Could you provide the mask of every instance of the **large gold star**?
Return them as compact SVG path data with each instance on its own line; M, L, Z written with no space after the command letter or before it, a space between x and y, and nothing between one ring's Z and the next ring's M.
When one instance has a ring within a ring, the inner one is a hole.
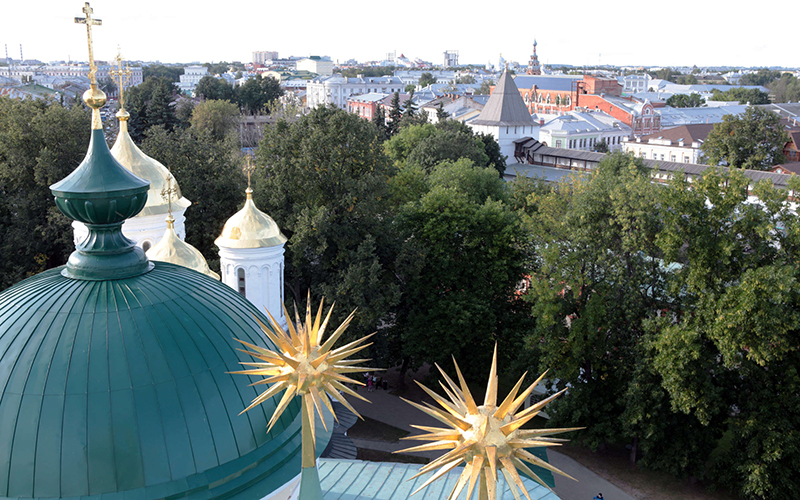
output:
M372 334L335 349L331 348L346 329L354 316L355 310L323 343L323 337L333 309L332 305L325 319L321 322L324 299L320 303L316 318L312 318L309 293L305 324L301 322L295 307L296 324L288 321L288 334L267 310L272 329L258 321L263 331L278 349L273 351L236 339L250 349L239 349L261 361L239 363L254 368L230 373L261 376L266 377L250 385L272 384L268 389L260 394L241 413L245 412L280 392L285 391L269 422L267 432L271 429L294 396L298 395L304 398L303 408L308 414L311 436L315 440L314 423L314 407L320 416L323 426L327 427L322 416L323 403L336 418L329 397L335 398L356 415L360 416L339 391L363 400L368 401L343 383L364 384L345 376L345 374L372 371L376 369L354 366L368 359L345 359L372 344L363 344ZM290 316L284 307L285 315Z
M518 394L527 373L523 375L502 403L497 407L497 347L496 345L483 406L476 404L457 364L454 360L460 387L436 364L448 386L439 382L449 401L418 382L419 386L438 403L441 408L428 403L422 405L405 400L410 404L445 424L447 428L412 426L428 433L404 438L434 442L402 450L401 452L440 450L451 450L423 467L415 477L438 469L415 493L461 464L466 465L448 499L454 500L468 484L467 499L471 496L476 485L480 479L480 498L495 499L498 472L503 474L515 499L520 500L520 489L529 500L531 499L517 471L521 471L541 484L548 487L524 462L536 465L574 480L575 479L525 450L524 448L554 446L566 440L546 436L581 429L577 428L543 429L520 429L523 425L536 416L546 405L564 392L563 390L517 413L519 408L547 372L543 374L522 393Z

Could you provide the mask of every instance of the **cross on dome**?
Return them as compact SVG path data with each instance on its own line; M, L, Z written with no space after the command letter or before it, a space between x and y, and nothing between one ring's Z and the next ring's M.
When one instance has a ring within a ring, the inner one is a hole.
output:
M75 23L80 24L85 24L87 28L87 34L89 54L89 60L90 70L88 75L93 89L97 86L96 75L97 69L93 54L92 29L92 25L102 25L102 20L92 18L93 9L90 6L89 2L86 2L84 7L82 10L87 17L83 18L75 17Z
M115 59L117 63L118 69L109 71L109 75L116 80L119 92L119 104L120 110L124 110L124 88L129 81L132 74L132 71L125 65L123 70L123 62L124 60L121 53L121 50L118 45L118 53Z
M248 185L248 191L252 190L251 189L251 174L256 170L256 165L252 164L250 155L245 156L245 165L243 168L243 172L247 175Z

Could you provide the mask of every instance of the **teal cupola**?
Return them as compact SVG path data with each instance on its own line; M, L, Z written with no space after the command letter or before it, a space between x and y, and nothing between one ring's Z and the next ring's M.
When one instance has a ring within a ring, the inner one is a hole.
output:
M144 251L122 234L122 225L125 220L134 216L144 208L150 183L136 176L122 166L111 154L104 137L99 112L106 100L105 94L99 89L91 88L84 95L84 101L92 108L93 120L89 150L83 162L68 176L50 187L58 207L66 216L85 224L89 232L88 236L79 242L62 273L69 278L90 280L119 279L138 275L149 271L154 267L146 258Z

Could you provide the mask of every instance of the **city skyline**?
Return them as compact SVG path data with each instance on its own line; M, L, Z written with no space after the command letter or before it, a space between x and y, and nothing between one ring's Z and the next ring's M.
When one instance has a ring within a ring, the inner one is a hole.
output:
M126 59L172 63L227 61L250 62L252 51L275 50L282 56L329 55L334 62L382 60L389 51L440 64L444 50L458 50L461 64L496 64L500 55L525 65L530 55L534 39L538 40L538 52L542 64L642 66L771 66L800 67L800 62L792 48L791 30L775 30L775 14L785 8L785 3L770 0L746 16L736 12L696 12L705 6L686 0L675 1L669 6L638 6L632 9L607 10L582 0L561 9L532 8L526 13L524 4L504 1L482 9L440 7L426 8L411 5L404 11L387 4L371 6L324 4L317 0L305 3L300 11L285 3L274 5L244 1L218 9L211 2L195 2L189 11L185 5L141 0L132 12L129 4L99 0L90 3L103 25L94 30L96 59L112 60L119 44ZM10 58L18 59L20 43L26 59L86 61L85 29L74 23L73 17L82 17L83 2L43 0L33 22L19 22L32 19L29 8L18 2L9 5L0 23L1 43L6 44ZM507 20L518 20L522 14L531 17L517 28Z

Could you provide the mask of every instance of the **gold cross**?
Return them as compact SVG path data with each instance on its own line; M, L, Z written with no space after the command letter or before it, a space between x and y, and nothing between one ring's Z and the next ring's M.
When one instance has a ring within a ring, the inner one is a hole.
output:
M87 25L87 34L89 53L89 60L90 70L88 75L93 89L97 87L96 76L97 68L94 60L93 53L92 33L91 28L94 25L102 25L102 20L92 18L91 15L93 11L88 2L85 2L85 7L81 10L86 14L86 18L75 18L75 23Z
M248 190L251 186L251 175L256 169L256 165L251 164L251 158L248 154L245 158L245 165L243 168L243 172L247 175L248 183Z
M168 212L170 217L172 216L171 201L173 194L177 196L178 190L177 186L173 186L173 178L171 174L167 174L166 178L167 185L162 189L161 194L163 200L168 202Z
M132 72L126 65L123 70L123 58L120 50L118 46L118 53L115 59L117 63L118 69L109 71L109 75L117 80L119 95L119 108L124 110L124 88L129 81Z

